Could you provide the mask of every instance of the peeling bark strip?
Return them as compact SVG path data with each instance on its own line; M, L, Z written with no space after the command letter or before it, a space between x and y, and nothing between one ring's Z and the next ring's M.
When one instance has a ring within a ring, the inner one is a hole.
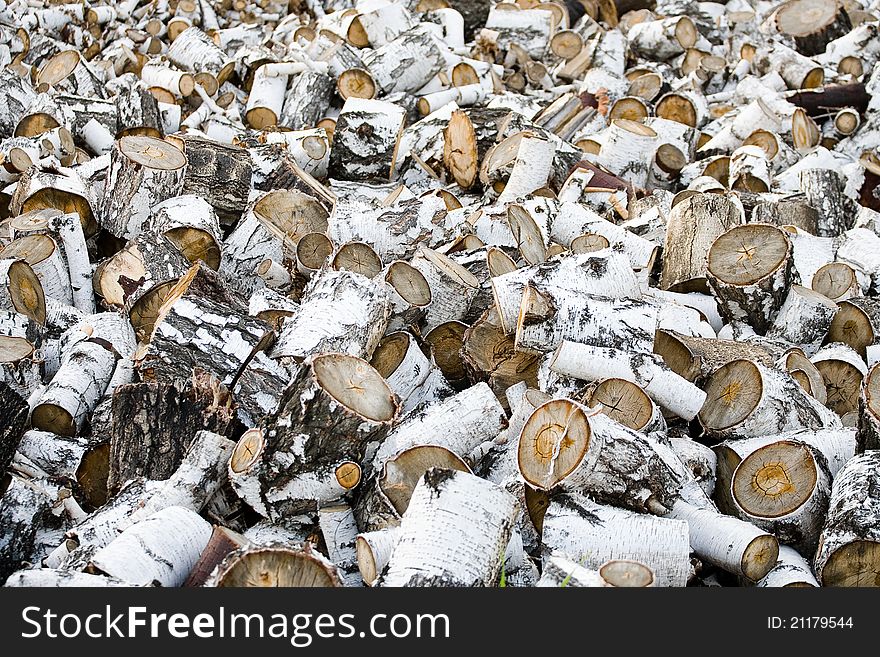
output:
M415 490L400 527L400 536L385 571L378 581L378 586L493 586L497 584L506 545L510 538L516 513L515 499L500 487L470 474L448 470L432 469L426 473Z

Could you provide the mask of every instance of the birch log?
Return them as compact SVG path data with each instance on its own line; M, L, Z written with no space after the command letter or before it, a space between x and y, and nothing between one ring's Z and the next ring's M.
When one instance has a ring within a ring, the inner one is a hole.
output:
M690 572L690 549L687 524L682 521L636 513L615 507L598 504L584 495L564 495L553 498L544 516L541 546L547 552L564 555L586 568L598 568L610 560L627 559L642 563L650 568L655 578L655 587L682 587L686 585Z
M756 587L769 588L795 587L799 588L818 587L819 585L809 563L801 554L791 547L783 545L779 548L778 561L774 567L761 579L756 583Z
M301 588L322 587L339 587L343 586L337 570L333 563L314 549L307 541L300 545L279 543L243 547L230 553L217 567L205 584L210 587L297 587Z
M880 452L871 450L851 459L837 475L834 482L827 519L823 528L814 562L816 575L824 586L877 586L878 558L880 550L877 532L878 494L878 466L880 462Z
M397 157L397 147L404 124L404 112L400 107L386 101L350 98L345 103L337 120L330 157L330 174L345 180L387 179L392 178Z
M505 548L510 538L516 513L515 498L498 486L469 474L448 470L430 469L415 490L401 524L399 538L386 569L377 584L384 587L453 585L462 586L493 586L497 583Z

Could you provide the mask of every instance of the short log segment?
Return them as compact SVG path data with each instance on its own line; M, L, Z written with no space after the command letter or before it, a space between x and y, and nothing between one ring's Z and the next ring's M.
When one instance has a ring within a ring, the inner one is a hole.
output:
M738 464L731 477L732 496L740 517L774 534L781 542L792 545L804 553L813 553L828 506L832 478L824 456L819 452L796 440L778 440L772 438L752 446L752 452Z
M767 333L768 338L778 338L801 347L806 355L810 356L816 353L829 330L836 323L832 320L839 314L838 305L823 295L810 289L797 285L792 285L785 300ZM851 320L855 325L864 316L857 312ZM868 323L868 338L873 345L873 331Z
M307 359L283 393L276 411L264 420L262 429L251 429L240 439L229 465L230 480L241 497L262 515L273 519L314 509L317 502L327 502L342 496L360 482L360 465L370 441L380 439L399 413L398 399L375 369L359 358L342 354L324 354Z
M409 448L419 445L433 445L444 447L460 457L465 458L481 443L494 439L506 425L506 415L498 400L487 384L479 383L459 393L409 416L390 432L378 449L371 464L377 472L387 461Z
M452 391L441 372L422 351L411 334L402 331L389 334L379 343L370 362L386 380L391 388L401 399L401 417L421 406L434 404L444 397L450 395Z
M761 588L774 588L793 587L797 588L820 587L808 561L796 549L782 544L779 549L778 561L774 567L762 578L755 585Z
M392 177L397 157L397 147L404 124L404 110L398 105L385 101L355 98L347 99L337 120L331 151L329 168L331 175L340 179L361 181L373 178L388 180Z
M115 540L95 553L90 562L90 568L95 572L103 573L137 586L159 585L177 587L183 584L210 539L211 525L193 511L182 507L172 506L156 513L124 530Z
M799 52L809 57L825 53L828 43L849 33L852 29L852 24L848 15L841 3L836 0L830 2L822 0L796 0L782 4L774 14L775 26L780 33L793 38Z
M6 472L13 459L19 443L26 430L30 410L26 399L7 383L0 381L0 428L0 468L0 472Z
M271 355L277 359L290 358L298 360L320 353L335 351L369 359L383 335L391 314L391 305L388 287L380 280L376 281L354 272L325 269L311 279L303 294L299 312L285 322Z
M714 240L722 234L743 222L742 212L726 197L715 194L696 194L676 204L668 216L661 282L662 289L684 292L706 290L706 257Z
M690 573L690 548L687 524L683 521L636 513L611 506L600 505L583 495L567 494L552 497L543 519L542 546L547 553L563 555L585 568L597 569L610 560L625 559L640 562L652 570L657 587L685 587Z
M155 480L168 480L178 469L199 431L203 430L223 435L230 435L235 415L232 398L216 379L203 373L171 383L161 382L136 383L120 386L113 395L108 485L110 491L115 492L127 481L140 476Z
M445 58L433 33L423 25L419 25L385 44L366 52L363 61L374 81L385 94L400 92L411 92L419 89L446 66Z
M845 300L840 303L838 312L834 316L827 333L827 341L843 343L853 348L862 358L866 358L867 347L876 344L880 341L880 299L869 297L858 297Z
M318 511L319 524L330 559L336 566L339 574L345 586L356 587L364 585L359 570L356 549L358 529L352 509L348 504L341 502L319 506Z
M300 545L273 542L263 545L248 545L228 554L204 584L208 587L235 587L248 588L271 587L295 587L300 588L323 587L339 587L344 586L337 570L331 561L315 550L309 542L305 542Z
M413 493L409 506L401 522L400 536L386 569L377 584L386 587L409 586L493 586L497 585L506 545L510 539L517 511L515 498L497 485L467 473L432 468L426 473Z
M746 322L760 334L766 333L785 300L792 280L793 252L791 242L784 231L768 224L750 224L730 229L714 241L707 254L708 283L719 302L719 309L727 322Z
M232 223L238 220L247 206L254 167L248 151L241 147L225 144L198 136L188 136L183 137L187 163L181 193L197 195L211 204L223 222Z
M831 343L820 349L811 360L822 375L826 388L826 406L840 416L849 427L855 425L850 419L857 409L860 391L864 377L868 371L864 361L855 350L841 343Z
M851 459L837 475L833 484L828 514L821 536L814 563L816 573L823 586L880 586L877 575L880 570L880 536L877 519L880 512L880 451L872 450Z
M359 570L365 584L369 586L373 586L385 568L400 537L400 527L389 527L385 529L358 534L356 541L357 562Z
M659 356L647 353L629 353L615 348L597 347L564 340L553 354L549 363L550 369L559 374L570 376L587 381L597 381L611 377L621 378L640 385L649 397L664 408L687 420L693 419L703 406L706 396L704 392L668 367Z
M818 429L840 427L839 420L826 408L804 390L792 376L786 373L750 360L737 359L728 363L714 372L705 385L706 401L699 415L701 423L707 432L715 438L746 437L777 434L802 429Z
M150 215L151 229L157 233L164 234L186 257L192 263L202 260L211 268L216 270L220 265L222 236L217 214L208 202L194 195L181 195L164 201L151 208Z
M167 52L168 59L181 69L192 72L209 74L217 84L221 84L229 78L234 71L234 63L218 45L207 34L197 27L189 27L178 35L173 41Z
M700 508L682 500L678 500L668 517L686 521L692 549L701 558L729 572L754 582L764 577L776 564L779 551L778 541L773 535L762 531L753 525L733 517L722 514L712 507Z
M6 475L0 482L0 530L0 582L5 581L7 577L24 566L32 557L37 530L50 512L50 505L52 501L44 490L33 483L15 475Z
M596 413L570 400L556 399L539 406L525 423L519 440L518 459L520 473L529 485L542 491L559 487L567 491L589 493L602 502L625 508L662 514L671 508L680 488L680 481L656 450L652 439L629 429L605 415Z
M182 188L187 157L178 148L166 141L146 136L127 136L121 138L114 146L105 185L100 216L100 224L118 238L134 239L140 232L152 206L178 195Z

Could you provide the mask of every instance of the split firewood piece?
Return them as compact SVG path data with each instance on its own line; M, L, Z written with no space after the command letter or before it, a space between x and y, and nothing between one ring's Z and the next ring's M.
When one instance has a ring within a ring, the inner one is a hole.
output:
M574 293L619 299L624 298L640 298L641 287L626 256L612 249L597 252L563 257L543 264L518 269L491 279L492 290L502 327L507 334L515 333L524 291L529 282L550 285L568 289Z
M30 265L23 260L5 258L0 260L0 309L21 314L40 325L44 325L46 321L46 302L43 287L38 277Z
M181 69L198 74L202 74L202 80L218 86L227 80L234 73L235 63L214 41L211 37L197 27L189 27L179 34L173 41L167 51L167 56L170 61Z
M691 420L700 412L706 398L705 393L666 365L660 357L649 353L634 354L614 348L597 347L564 340L550 358L549 367L555 373L587 381L599 381L606 378L622 378L639 385L654 402L684 419Z
M106 341L89 339L78 342L66 351L61 366L46 389L41 394L32 414L31 422L35 428L66 436L72 436L78 433L102 396L112 376L118 356Z
M392 178L398 154L397 148L404 126L405 110L398 105L386 101L355 98L349 98L345 103L337 119L330 156L329 170L333 176L341 179L362 181L374 178L387 180Z
M344 502L341 501L324 505L319 505L318 512L318 521L330 559L336 567L344 586L353 587L358 587L364 584L358 568L356 545L358 530L354 515L350 506Z
M864 378L859 399L858 444L858 451L862 452L867 450L880 449L880 365L875 364L868 372Z
M762 578L755 585L756 587L769 588L798 587L804 588L820 586L808 561L795 549L782 544L779 549L778 561L774 567Z
M388 330L395 330L418 325L424 317L426 308L431 302L431 290L423 274L406 262L401 260L397 260L386 266L383 278L392 289L390 296L392 305L393 315L389 323Z
M811 285L813 290L827 297L833 301L840 302L855 296L860 296L862 292L858 276L853 267L843 262L831 262L817 269L812 278Z
M801 108L797 108L792 117L792 142L795 149L799 154L803 155L808 153L818 146L821 140L821 132L819 127L813 118L809 116L805 110Z
M549 553L565 555L585 568L599 568L610 560L631 560L644 564L653 572L656 587L685 587L690 573L690 549L687 524L682 521L642 514L611 506L598 504L586 496L574 494L553 496L544 516L541 542L543 550Z
M824 295L799 285L792 285L785 300L767 333L767 337L783 339L802 348L807 356L815 355L830 329L839 331L832 337L828 337L833 341L843 341L843 332L857 341L863 336L868 338L873 344L873 331L865 315L854 305L848 313L849 323L842 322L837 319L844 309L844 305L840 307Z
M58 92L70 94L88 98L104 98L106 94L104 85L98 74L86 60L79 51L71 49L62 51L44 61L34 74L34 80L37 90L52 88Z
M373 586L389 562L392 553L400 537L400 528L395 526L373 531L357 534L356 545L357 562L362 579L367 586Z
M857 411L859 396L863 380L868 371L864 361L855 350L842 343L831 343L819 350L811 359L822 376L826 387L826 406L839 415L847 426L854 426L853 414Z
M504 406L506 402L505 392L513 385L523 382L532 387L537 387L539 359L536 354L517 349L513 338L505 334L501 328L497 313L493 307L486 311L465 333L461 355L473 381L486 380Z
M317 502L334 500L359 484L361 472L360 465L369 442L380 438L399 414L398 399L378 372L362 359L343 354L331 353L315 356L305 361L283 394L276 411L265 418L262 429L251 429L240 439L229 465L230 480L241 497L262 515L272 518L315 509Z
M654 350L673 371L684 378L702 386L708 378L719 368L736 359L750 359L770 367L775 364L769 353L760 345L748 342L697 337L684 335L673 331L661 329L656 332Z
M275 358L291 358L299 360L311 355L331 351L337 351L369 359L382 337L391 314L391 307L388 288L382 281L373 280L354 272L325 269L311 279L303 294L299 312L285 322L271 355Z
M198 513L219 488L226 483L228 463L235 447L234 442L216 433L202 430L197 433L187 449L179 466L169 478L163 482L162 486L119 526L122 529L155 513L172 506L185 508Z
M832 479L824 455L797 440L770 437L748 440L747 452L731 474L730 481L731 494L737 516L774 534L780 542L789 544L806 553L813 553L827 511Z
M385 336L379 344L373 354L370 363L386 380L389 386L400 398L401 416L405 416L418 407L432 405L453 392L439 369L421 349L412 335L404 331L396 331Z
M599 407L602 413L619 423L637 432L648 433L655 431L665 431L666 423L658 407L637 384L618 378L610 378L602 381L590 389L585 398L585 403L592 408Z
M16 238L0 249L0 261L20 260L30 265L39 280L45 295L65 305L72 305L72 293L68 270L63 251L55 239L48 235L40 234L29 234L22 237Z
M202 259L211 269L217 269L220 265L222 237L218 217L212 206L203 199L193 195L180 195L162 202L152 207L150 211L151 228L154 232L165 235L192 264Z
M828 514L823 528L814 562L816 574L823 586L877 586L877 573L880 568L880 538L877 520L880 509L880 480L880 451L872 450L851 459L838 474L833 483Z
M555 399L537 408L523 427L518 447L519 470L527 483L538 490L550 490L557 487L567 491L588 493L601 502L625 508L662 515L670 509L681 484L656 450L651 439L616 422L609 417L566 399Z
M638 122L624 119L616 119L611 122L604 142L597 156L597 163L637 188L646 188L658 143L658 134L648 126Z
M471 469L463 459L445 447L434 445L417 445L405 449L386 461L359 491L355 511L359 526L370 532L398 526L401 518L408 507L412 492L425 473L432 468L440 468L471 473Z
M247 315L243 308L200 295L200 285L196 280L203 264L198 262L169 291L158 311L153 331L140 345L134 357L137 368L145 380L172 380L177 377L189 378L196 367L212 373L225 385L232 387L254 354L267 348L274 338L274 333L267 323Z
M426 333L444 322L460 320L464 318L479 290L479 281L473 274L450 258L430 248L420 247L412 259L410 264L423 275L430 289L431 300L426 310Z
M168 293L180 278L187 274L190 264L180 251L165 237L143 232L134 241L99 265L96 269L93 281L94 288L109 306L123 309L127 314L138 336L142 338L151 334L158 316L158 312Z
M654 336L658 321L658 309L656 305L640 299L627 298L610 300L599 297L589 297L558 287L542 285L528 284L524 290L517 323L515 345L516 350L534 353L543 353L556 349L563 340L604 347L609 347L637 353L652 353L654 345Z
M421 88L433 77L446 67L446 59L440 47L440 42L426 26L419 25L405 32L390 42L366 52L363 58L363 63L380 90L386 94L401 92L412 92Z
M807 56L822 55L825 51L828 43L849 33L852 29L852 24L848 15L842 4L836 0L795 0L781 5L773 14L775 26L779 33L793 38L798 51Z
M696 194L675 205L668 216L661 280L661 288L679 292L706 291L706 257L714 240L727 231L743 222L742 211L726 197L716 194Z
M446 379L455 390L462 390L468 383L468 371L461 354L464 342L464 335L469 327L464 323L459 321L443 322L424 335L425 344L430 347L432 356Z
M0 583L31 560L35 545L36 534L44 518L48 516L52 502L48 494L36 484L14 475L5 475L0 484L0 529Z
M880 341L880 300L868 297L856 297L841 302L827 332L827 341L847 344L859 353L862 358L866 358L866 348Z
M69 485L73 484L73 491L77 498L93 506L95 501L106 497L106 476L107 460L109 449L106 443L80 437L62 436L52 433L31 429L22 436L17 449L19 454L25 457L54 479Z
M799 175L799 188L805 195L808 203L819 211L818 230L816 234L820 236L833 237L840 235L850 227L850 213L847 207L846 197L844 193L845 179L836 171L828 169L803 169Z
M552 170L556 147L552 141L526 133L517 133L523 136L517 140L517 135L501 143L484 159L483 164L489 177L509 170L509 176L505 182L499 179L495 182L504 186L496 202L500 205L522 198L547 185Z
M499 577L505 548L511 536L517 511L515 498L499 486L468 473L431 468L415 488L400 527L400 536L385 570L377 582L378 586L496 586Z
M228 554L204 584L208 587L295 587L300 588L323 587L342 587L343 583L334 564L312 547L311 543L305 542L300 545L281 543L270 543L266 545L251 545L243 547Z
M730 229L714 241L707 254L707 277L709 285L719 302L719 310L728 322L746 321L759 334L767 331L786 298L791 283L793 262L791 242L784 231L768 224L748 224Z
M465 112L460 110L453 112L443 133L443 163L447 172L462 189L470 189L476 181L479 167L479 156L478 145L475 130L470 118Z
M705 385L706 402L700 412L700 421L705 430L715 438L762 436L802 429L836 428L840 426L838 418L804 390L790 374L758 363L752 360L736 359L726 364L711 374Z
M481 443L494 439L506 425L506 414L500 403L487 384L480 383L408 417L390 432L376 452L372 462L373 469L377 471L391 458L409 448L419 445L433 445L443 447L462 458L466 457Z
M23 398L28 399L34 393L42 390L42 366L33 344L24 337L0 335L0 381L11 388Z
M201 429L212 433L203 446L209 447L214 434L230 435L235 418L233 400L228 391L215 379L202 372L193 377L171 383L158 382L138 383L119 386L113 397L109 463L108 490L117 491L126 481L144 475L152 480L167 480L177 471ZM193 448L192 457L201 456L201 448Z
M92 573L103 573L123 580L132 585L146 586L157 582L163 586L182 586L211 537L211 525L195 513L187 508L172 506L158 512L124 530L116 539L96 552L90 561L89 568Z
M242 535L226 527L215 525L209 540L196 563L191 570L189 575L182 586L187 587L202 587L219 564L229 553L248 545L250 541Z
M691 19L686 16L679 16L644 22L632 26L627 34L629 46L635 53L652 61L661 61L668 60L683 53L695 45L700 35Z
M729 572L753 582L760 580L776 565L779 551L779 543L773 535L762 531L750 523L720 513L711 506L701 508L682 500L678 500L668 517L686 521L689 533L691 548L700 558Z
M233 223L239 219L248 203L254 164L247 149L196 136L183 136L187 164L181 193L200 196L214 207L221 221Z
M114 144L104 190L100 224L117 237L128 239L137 237L149 215L150 207L180 194L183 185L184 171L187 159L180 149L166 141L147 136L128 136L122 138Z

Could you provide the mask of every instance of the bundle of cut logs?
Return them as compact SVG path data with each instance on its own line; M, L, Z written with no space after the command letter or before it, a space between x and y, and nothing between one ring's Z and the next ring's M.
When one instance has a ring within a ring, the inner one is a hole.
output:
M875 0L555 0L13 0L0 2L0 577L6 586L878 586L880 550L880 3Z

